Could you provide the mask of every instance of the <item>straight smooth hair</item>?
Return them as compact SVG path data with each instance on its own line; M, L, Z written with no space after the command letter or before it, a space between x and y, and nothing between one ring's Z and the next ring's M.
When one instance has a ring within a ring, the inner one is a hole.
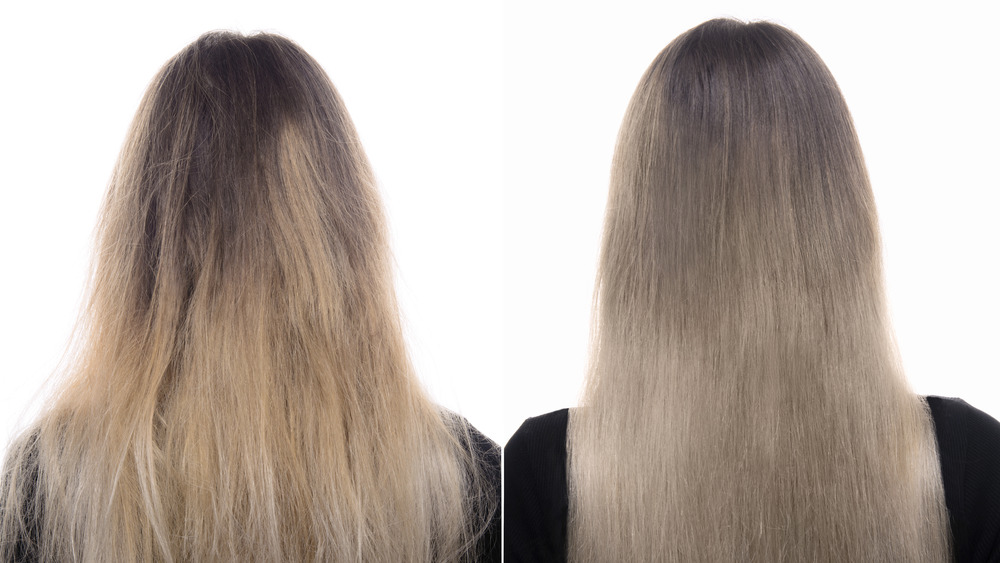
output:
M927 404L908 387L898 359L884 294L880 239L873 194L849 110L827 66L800 37L777 24L711 20L682 34L659 54L643 76L628 107L615 150L596 290L593 350L581 407L571 411L569 431L569 555L571 561L949 561L949 531L935 437Z
M0 559L31 552L43 561L454 561L474 558L473 548L495 509L464 421L429 402L414 376L402 339L384 220L374 178L344 104L318 63L294 43L277 35L212 32L186 47L163 67L146 92L123 148L101 211L89 297L66 370L42 415L9 449L3 476Z

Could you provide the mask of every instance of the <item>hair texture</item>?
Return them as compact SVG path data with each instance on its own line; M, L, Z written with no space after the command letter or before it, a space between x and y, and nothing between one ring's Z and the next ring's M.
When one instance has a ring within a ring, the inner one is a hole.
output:
M342 100L317 62L291 41L276 35L212 32L186 47L161 69L142 100L112 177L99 223L90 293L65 376L37 422L10 448L4 474L0 555L7 561L16 550L34 550L42 561L226 561L448 561L468 559L494 508L464 421L432 404L417 384L404 346L393 286L386 228L372 172ZM17 539L37 535L37 546Z
M949 532L935 438L926 403L908 388L897 355L884 295L880 241L873 195L852 119L835 81L821 59L801 38L779 25L719 19L700 24L668 45L645 72L627 110L615 150L596 292L593 349L582 405L571 412L569 432L569 554L572 561L949 561Z

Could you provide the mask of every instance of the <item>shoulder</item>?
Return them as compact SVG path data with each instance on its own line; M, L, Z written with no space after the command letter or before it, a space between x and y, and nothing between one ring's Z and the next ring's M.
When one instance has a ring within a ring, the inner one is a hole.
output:
M469 448L484 470L491 478L495 477L495 481L499 490L500 479L501 449L499 445L479 431L475 426L462 419L467 429L468 434L467 443L464 435L461 438L463 442L468 444Z
M7 450L0 480L0 557L14 561L38 561L39 532L44 512L44 505L39 484L39 454L38 450L39 430L35 428L25 432L12 442Z
M992 437L1000 436L1000 422L995 419L988 414L974 407L962 399L949 397L927 396L926 400L931 409L936 425L939 421L948 424L970 425L976 430L992 433Z
M506 444L504 452L509 464L512 456L519 457L523 456L531 458L539 454L561 454L565 458L565 444L569 410L562 409L539 416L526 419Z
M527 419L509 440L504 449L504 489L505 525L504 548L509 561L566 561L566 521L568 514L568 501L566 475L566 434L569 412L567 408L547 414Z
M946 501L951 519L955 548L960 560L1000 560L1000 423L988 414L960 399L929 396L927 400L934 423L938 444Z
M478 520L475 527L480 527L481 533L476 541L473 557L475 561L496 562L501 561L501 538L502 532L501 509L501 451L499 445L481 432L463 417L450 411L444 411L444 419L451 432L457 439L464 451L468 453L471 464L468 469L472 479L469 484L469 500L474 506L474 513Z
M447 428L458 441L463 449L472 454L482 469L489 473L494 470L499 478L500 471L501 450L498 444L481 432L464 417L447 409L441 409L441 415Z
M504 449L505 486L508 491L519 491L527 489L540 489L546 491L562 489L565 493L566 447L567 426L569 413L568 409L563 409L525 420L507 443Z
M975 477L985 469L1000 469L1000 422L961 399L929 396L927 402L930 408L942 461L959 461L964 477Z

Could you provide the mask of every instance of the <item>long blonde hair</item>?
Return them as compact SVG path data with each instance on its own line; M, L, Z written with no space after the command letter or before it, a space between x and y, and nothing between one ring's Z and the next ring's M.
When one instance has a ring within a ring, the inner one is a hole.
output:
M17 549L33 550L44 561L235 560L444 561L475 557L472 548L494 508L464 422L433 405L418 386L405 350L393 288L385 224L372 172L343 103L319 64L294 43L276 35L205 34L170 60L154 79L140 105L110 183L98 229L91 290L67 372L41 416L9 449L3 479L0 554L7 561ZM37 547L23 540L36 535Z
M934 432L926 404L907 387L897 356L884 296L880 241L873 195L855 130L839 88L818 55L798 36L777 24L713 20L685 32L663 50L644 74L628 107L615 152L597 284L593 351L582 406L571 411L569 431L569 554L572 561L944 561L949 559L949 533Z

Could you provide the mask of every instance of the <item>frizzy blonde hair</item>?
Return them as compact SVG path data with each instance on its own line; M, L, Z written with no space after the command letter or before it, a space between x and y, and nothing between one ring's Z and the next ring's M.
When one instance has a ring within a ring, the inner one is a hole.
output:
M165 65L149 87L130 130L104 202L97 237L90 296L65 376L37 422L9 450L3 478L0 554L6 561L19 549L34 550L43 561L198 561L221 560L453 561L474 558L473 547L495 507L465 422L433 406L417 384L403 343L394 293L385 225L373 175L343 103L320 66L296 44L277 35L212 32L186 47ZM37 547L22 542L36 535Z
M644 74L628 107L615 152L597 285L593 352L581 407L571 411L568 433L569 553L571 561L949 561L949 532L934 431L926 404L908 388L897 356L884 296L880 240L873 195L851 117L834 79L816 53L798 36L777 24L711 20L684 33L663 50Z

